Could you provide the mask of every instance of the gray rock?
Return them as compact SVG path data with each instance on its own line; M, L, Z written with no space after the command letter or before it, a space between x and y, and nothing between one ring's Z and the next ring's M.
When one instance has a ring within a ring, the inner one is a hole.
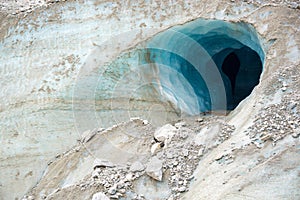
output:
M113 199L118 199L119 197L119 195L115 194L117 195L111 195L110 198Z
M178 188L178 192L185 192L187 188L184 186Z
M161 181L162 181L162 168L163 164L161 160L160 160L155 156L151 158L147 164L147 166L146 171L147 175L156 180Z
M162 127L155 131L154 135L155 139L161 142L162 142L168 139L171 140L171 139L174 135L175 134L177 129L175 128L177 127L175 127L170 124L167 124L163 126Z
M93 168L95 169L101 167L113 167L116 166L112 163L106 160L102 160L97 158L94 160Z
M110 188L109 188L108 192L111 196L112 195L116 194L117 190L118 189L114 186Z
M180 135L179 135L181 139L186 139L188 137L188 133L186 132L180 132Z
M151 155L155 155L161 148L161 147L160 143L156 143L152 145L150 151L151 151Z
M186 126L186 122L182 121L182 122L175 123L175 127L178 128L185 127Z
M300 132L298 133L293 133L292 136L294 138L298 138L300 136Z
M126 190L125 189L121 189L118 191L122 194L125 194L126 192Z
M92 198L92 200L109 200L109 196L108 198L104 193L100 192L96 193L95 193Z
M135 176L134 178L134 174L130 173L128 173L127 175L126 173L125 179L125 183L126 181L130 181L134 180Z
M174 154L171 152L167 152L166 155L167 158L170 159L174 158Z
M200 118L196 119L196 122L203 122L205 120L203 118Z
M92 178L99 178L99 173L97 171L93 171L92 176Z
M183 156L187 157L189 155L189 151L187 149L183 149L182 152Z
M198 156L203 156L204 152L204 148L200 148L198 152Z
M133 163L132 164L130 167L130 171L133 172L140 172L144 170L145 168L145 167L141 162L137 161Z

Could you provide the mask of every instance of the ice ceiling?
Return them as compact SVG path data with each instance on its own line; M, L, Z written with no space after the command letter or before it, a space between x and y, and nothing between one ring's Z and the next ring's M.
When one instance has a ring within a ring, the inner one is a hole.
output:
M260 41L255 31L251 26L244 23L233 23L217 20L207 20L199 19L188 23L174 27L157 35L148 42L144 62L152 63L153 68L159 79L159 91L184 112L193 115L213 110L218 111L234 109L243 99L247 97L258 83L262 71L264 59L264 53L260 45Z

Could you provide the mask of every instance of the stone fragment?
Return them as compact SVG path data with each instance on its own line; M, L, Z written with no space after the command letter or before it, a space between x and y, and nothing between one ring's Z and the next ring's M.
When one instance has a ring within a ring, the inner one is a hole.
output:
M185 192L187 188L184 186L182 186L178 188L178 192Z
M111 186L113 187L109 188L108 192L111 196L112 195L116 194L117 190L116 186Z
M96 158L93 165L94 171L96 168L105 167L113 167L116 166L112 163L106 160L103 160Z
M300 132L298 133L293 133L292 136L294 138L298 138L300 136Z
M119 195L115 194L116 195L111 195L110 198L113 199L118 199L119 197Z
M129 174L126 174L125 178L125 182L129 181L133 181L135 177L134 176L132 173L127 173Z
M197 117L196 122L203 122L205 120L202 118L198 118Z
M155 155L161 148L161 144L160 143L156 143L151 146L151 150L149 151L151 151L151 155Z
M109 196L108 198L104 193L100 192L96 193L95 193L92 198L92 200L109 200Z
M190 154L189 153L188 149L183 149L182 152L183 156L186 157Z
M203 156L204 152L204 148L200 148L198 152L198 156Z
M126 190L125 189L121 189L118 191L122 194L125 194L126 192Z
M186 139L188 137L188 133L186 132L182 132L184 131L180 132L179 137L182 139Z
M166 155L167 158L170 159L174 158L174 154L171 152L167 152Z
M144 170L145 168L145 167L141 162L137 161L133 163L130 167L130 171L133 172L140 172Z
M177 128L181 128L186 126L186 122L182 122L184 121L176 123L175 124L176 129Z
M188 181L190 181L194 179L194 176L192 175L188 177L187 180Z
M92 176L92 178L99 178L99 173L97 171L93 171Z
M158 141L162 142L168 139L171 140L172 138L175 134L177 129L175 128L177 127L175 127L170 124L167 124L163 126L162 127L155 131L154 136L154 138Z
M162 181L162 168L163 164L161 160L160 160L155 156L151 158L147 164L146 171L147 175L156 180L161 181Z

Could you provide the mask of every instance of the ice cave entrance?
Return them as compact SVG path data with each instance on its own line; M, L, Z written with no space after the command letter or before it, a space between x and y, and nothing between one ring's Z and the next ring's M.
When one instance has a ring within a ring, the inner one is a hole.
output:
M175 105L183 112L193 115L211 111L225 111L232 110L244 99L248 96L259 82L260 76L262 72L265 55L261 45L261 40L252 26L242 22L235 23L218 20L210 20L198 19L169 29L156 35L148 42L143 62L150 65L154 72L158 82L157 87L160 93Z

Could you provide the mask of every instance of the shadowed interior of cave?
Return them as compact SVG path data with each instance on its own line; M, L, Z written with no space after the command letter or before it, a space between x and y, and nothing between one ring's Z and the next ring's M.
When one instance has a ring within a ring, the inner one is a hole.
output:
M154 67L159 79L160 90L162 94L184 112L193 115L205 112L223 110L233 110L244 99L249 96L254 88L259 82L263 67L264 56L264 52L261 46L261 41L253 27L244 23L232 23L219 20L209 20L199 19L194 21L181 25L172 28L155 36L149 43L144 62Z
M231 83L231 87L232 95L234 96L236 77L239 71L240 66L240 62L238 56L233 52L226 57L222 65L222 71L226 74L229 79Z
M259 55L255 51L245 45L244 47L237 49L226 49L215 55L213 58L216 62L228 52L230 52L225 58L221 65L220 69L220 73L223 73L223 76L222 76L224 83L227 96L227 109L232 110L245 98L250 95L255 86L259 83L259 79L262 72L262 62ZM231 84L225 84L229 80Z

